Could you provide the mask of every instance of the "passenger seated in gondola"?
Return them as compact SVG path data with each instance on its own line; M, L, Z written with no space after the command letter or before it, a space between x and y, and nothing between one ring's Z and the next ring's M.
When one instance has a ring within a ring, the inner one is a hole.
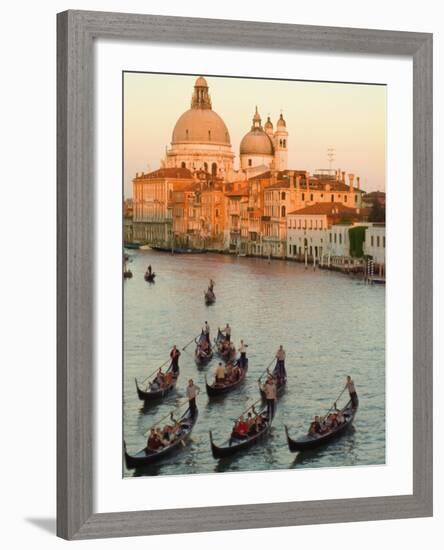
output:
M162 443L158 435L158 434L154 428L151 428L149 437L147 443L147 448L150 450L155 451L159 450L162 446Z
M253 416L252 412L248 412L247 418L248 434L249 436L254 435L258 433L257 424L257 416Z
M221 362L219 362L215 372L215 384L218 385L224 385L225 381L225 374L226 376L225 368Z
M320 434L321 432L321 426L319 416L315 416L315 417L314 421L310 424L309 431L308 433L311 435Z
M247 437L248 431L248 425L243 416L242 415L236 423L235 424L232 433L232 437L240 439Z
M226 376L229 381L231 381L233 376L233 365L231 361L228 361L225 367Z
M164 374L164 385L165 387L169 387L172 384L173 380L174 377L172 372L170 371Z

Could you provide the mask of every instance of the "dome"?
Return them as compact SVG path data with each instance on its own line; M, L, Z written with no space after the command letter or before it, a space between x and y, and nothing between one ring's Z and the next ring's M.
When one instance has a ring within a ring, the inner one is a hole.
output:
M208 89L208 85L207 82L204 77L200 76L199 76L196 81L195 83L195 87L207 87Z
M277 127L286 127L286 123L283 117L282 113L281 112L280 117L277 122Z
M274 155L274 150L272 142L268 135L261 129L257 128L247 133L242 140L240 144L240 155Z
M231 145L229 133L227 128L221 117L211 109L201 109L191 108L180 116L174 128L172 136L172 144L181 143L197 143Z

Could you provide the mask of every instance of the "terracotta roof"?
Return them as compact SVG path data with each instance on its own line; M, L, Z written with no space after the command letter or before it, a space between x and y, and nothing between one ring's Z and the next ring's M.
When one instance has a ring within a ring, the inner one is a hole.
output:
M135 179L146 179L169 178L179 178L183 179L192 178L192 174L189 169L183 168L161 168L149 173L143 173L138 175Z
M288 215L315 215L338 216L351 215L356 216L366 212L366 209L359 209L347 207L341 203L335 202L324 202L322 203L316 203L313 205L288 213Z

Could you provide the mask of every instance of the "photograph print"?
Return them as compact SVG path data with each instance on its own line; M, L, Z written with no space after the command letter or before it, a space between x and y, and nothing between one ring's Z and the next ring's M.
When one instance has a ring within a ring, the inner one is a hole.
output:
M286 469L383 465L386 458L385 418L386 134L386 85L135 72L123 72L123 250L123 477L267 471Z

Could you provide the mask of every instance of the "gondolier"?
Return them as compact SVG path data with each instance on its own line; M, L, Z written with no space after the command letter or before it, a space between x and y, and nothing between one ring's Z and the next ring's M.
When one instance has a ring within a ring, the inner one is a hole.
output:
M215 376L216 384L223 384L225 380L225 368L221 362L219 362L218 366L216 369Z
M203 329L203 332L208 342L209 344L210 342L210 327L207 321L205 321Z
M176 345L174 345L170 353L171 361L171 366L173 374L176 374L179 370L179 358L181 354L179 350L177 349Z
M346 388L348 389L353 408L357 408L358 404L358 398L354 382L350 376L347 376L347 381L345 387Z
M186 389L186 395L188 399L189 403L189 407L191 415L193 418L195 415L197 410L196 403L196 399L197 395L200 391L200 388L196 385L194 383L192 379L190 379L188 383L188 385Z
M209 289L212 293L214 288L215 283L212 279L210 279L208 287L208 291Z
M242 341L241 339L239 348L238 350L240 354L240 358L239 362L242 368L243 367L244 367L246 363L246 355L248 344L245 344L243 340Z
M226 341L230 342L231 336L231 328L229 324L227 323L225 328L224 328L222 332L224 333Z
M286 379L287 376L285 366L286 353L281 344L280 346L276 353L276 374L278 376L282 379Z
M267 408L267 414L270 421L274 416L275 410L275 406L277 395L276 386L273 377L269 376L264 384L261 388L264 394L266 402Z

